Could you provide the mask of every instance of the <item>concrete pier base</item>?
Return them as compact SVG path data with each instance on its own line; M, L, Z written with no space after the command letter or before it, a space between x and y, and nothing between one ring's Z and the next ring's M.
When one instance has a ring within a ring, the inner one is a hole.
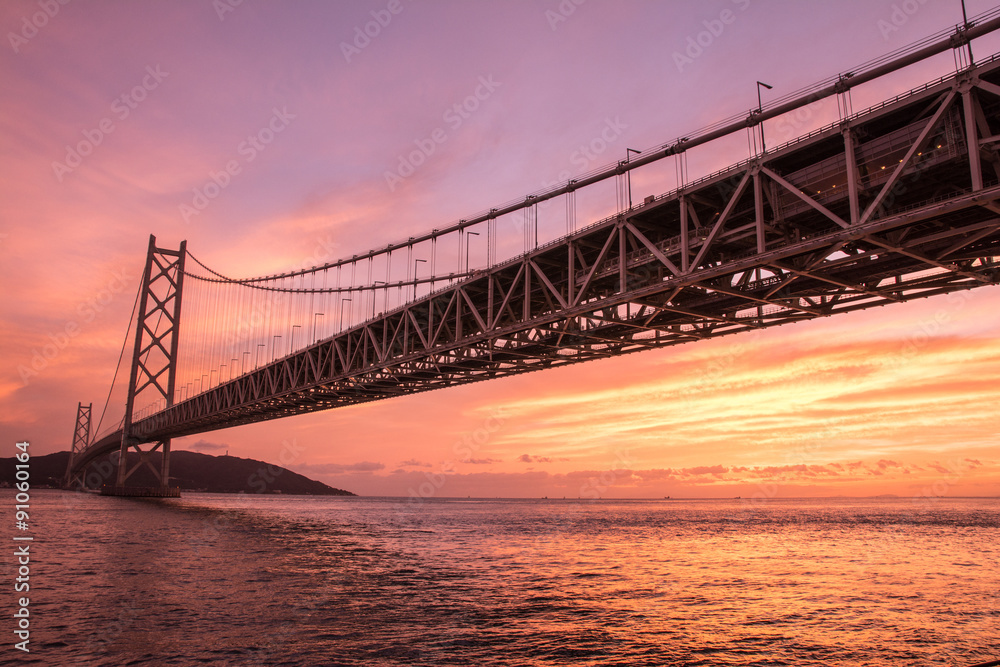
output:
M143 487L106 485L100 490L100 495L105 496L132 497L178 498L181 496L179 487Z

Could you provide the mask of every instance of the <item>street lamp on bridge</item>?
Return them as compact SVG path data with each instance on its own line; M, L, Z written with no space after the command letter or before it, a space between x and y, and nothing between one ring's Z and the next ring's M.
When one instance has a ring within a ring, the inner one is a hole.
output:
M967 31L971 26L968 20L965 0L961 0L961 4L963 17L963 26ZM971 40L967 40L966 44L968 52L969 63L968 64L970 68L974 65L974 61L971 44Z
M627 178L627 182L629 210L633 209L632 208L632 202L631 179L631 170L627 170L626 174ZM630 164L630 159L631 153L641 154L641 151L636 149L627 148L627 153L626 164Z
M260 348L265 348L266 350L266 344L261 343L257 345L257 353L255 361L255 368L259 367L260 365L259 358Z
M417 270L418 264L422 262L425 263L428 261L424 259L416 259L414 264L414 268L413 281L414 279L413 288L413 300L416 301L417 283Z
M314 343L318 340L316 336L317 322L317 318L320 316L325 316L325 313L320 313L318 312L314 314L313 336L312 336Z
M470 236L477 236L481 235L477 232L467 232L466 236L467 246L467 252L466 273L468 273L470 268L470 262L469 243L471 239Z
M295 328L301 328L301 325L292 325L290 339L289 354L291 354L294 349L294 338Z
M764 130L763 121L760 120L759 117L762 112L761 89L762 86L770 90L774 87L768 84L758 81L757 82L758 107L757 112L758 116L758 122L760 129L762 153L766 153L766 148L764 136Z
M376 303L377 296L376 291L378 285L387 285L388 283L384 281L380 281L376 280L373 284L372 295L372 320L375 317ZM385 307L387 310L387 302L388 294L386 288L385 293L385 300L386 302Z
M353 302L352 298L344 298L341 300L340 317L338 323L338 330L342 331L344 327L343 325L344 319L344 304L347 302Z
M274 335L272 342L272 362L276 359L277 347L276 349L277 340L281 338L281 335Z

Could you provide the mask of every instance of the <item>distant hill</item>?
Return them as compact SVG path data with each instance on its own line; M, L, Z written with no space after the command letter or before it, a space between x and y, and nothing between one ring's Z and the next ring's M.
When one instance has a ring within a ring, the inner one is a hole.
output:
M171 451L170 464L171 486L178 486L183 490L229 493L275 493L299 495L325 495L354 496L351 492L335 488L278 466L255 460L229 456L215 456L180 450ZM60 487L68 464L69 451L40 456L32 456L30 460L31 488ZM0 484L7 486L14 484L16 458L0 458ZM146 465L129 477L128 484L136 486L151 486L157 483ZM102 479L113 482L116 478L117 467L110 459L105 459L104 471L112 471ZM138 454L129 454L129 468L139 461ZM160 458L157 453L150 458L158 468Z

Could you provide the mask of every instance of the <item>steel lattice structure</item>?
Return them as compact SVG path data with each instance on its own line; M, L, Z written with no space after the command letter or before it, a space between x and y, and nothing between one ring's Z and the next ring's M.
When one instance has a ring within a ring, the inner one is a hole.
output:
M133 422L134 408L137 396L152 393L163 399L168 407L173 405L174 398L186 250L184 241L176 251L157 247L155 238L151 234L138 302L138 315L124 421L121 430L115 434L119 449L117 480L113 486L109 485L107 491L112 494L122 491L128 478L143 465L148 466L165 490L169 486L170 436L151 439L145 438ZM66 480L67 486L71 484L75 474L82 471L93 458L90 454L94 446L81 453L76 452L76 440L71 454ZM129 469L128 454L131 449L139 454L138 462ZM161 454L159 468L153 465L149 455L159 450ZM142 444L153 442L153 447L143 450ZM106 437L103 441L107 448L111 443ZM87 427L89 432L89 407L87 413Z
M457 282L217 386L127 425L136 442L167 442L176 437L743 332L1000 283L1000 59L995 57L656 198L510 260L473 273ZM73 464L77 468L122 444L119 432L92 444ZM722 135L718 129L708 138L686 139L666 149L662 157ZM854 84L844 78L823 95L841 93ZM783 112L817 99L815 95L777 108ZM744 125L752 126L775 113L751 114ZM618 171L641 167L639 159ZM965 43L957 39L936 52Z
M82 469L74 467L74 462L82 451L86 449L90 441L92 421L92 403L85 406L80 402L78 406L73 438L65 476L67 485L75 484L82 487L84 483L81 475Z

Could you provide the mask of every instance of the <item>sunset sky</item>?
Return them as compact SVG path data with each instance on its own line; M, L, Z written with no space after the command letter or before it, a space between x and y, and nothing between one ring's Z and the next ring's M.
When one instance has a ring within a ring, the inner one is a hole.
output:
M36 455L69 449L77 401L93 402L96 420L108 393L151 232L168 249L185 240L197 257L228 276L256 276L355 254L429 230L620 159L757 106L757 80L773 85L772 99L852 68L961 21L960 0L838 2L758 0L671 1L543 0L477 3L397 0L283 3L248 0L67 3L16 0L1 3L0 108L0 304L0 442L7 457L18 440L29 440ZM174 448L274 461L335 486L366 495L656 497L662 496L1000 495L997 406L1000 395L1000 288L993 287L851 315L175 440ZM948 52L852 93L856 111L955 69ZM769 148L836 119L837 102L830 98L765 126ZM693 178L748 157L745 136L691 152L688 163ZM401 158L441 127L447 137L412 175L394 180ZM674 189L673 166L633 175L634 199ZM217 197L198 207L196 193L230 163L238 167ZM449 110L479 89L481 105L457 119ZM1000 51L1000 34L974 43L977 59ZM604 153L580 151L614 126ZM275 130L270 144L247 141L267 126ZM110 407L104 426L121 418L121 401ZM996 3L967 0L970 16Z

